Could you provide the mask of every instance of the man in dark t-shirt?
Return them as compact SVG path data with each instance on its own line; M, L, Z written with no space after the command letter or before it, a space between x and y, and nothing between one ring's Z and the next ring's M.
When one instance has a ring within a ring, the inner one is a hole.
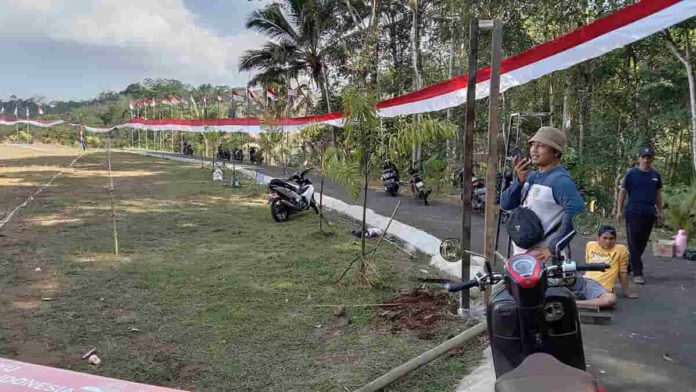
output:
M661 191L662 183L660 173L652 167L655 152L649 147L640 148L639 165L628 170L621 184L619 199L618 218L622 218L622 208L627 195L628 199L625 209L626 229L630 255L630 268L633 274L633 281L638 284L644 284L642 255L645 249L653 227L657 219L661 220L663 216Z

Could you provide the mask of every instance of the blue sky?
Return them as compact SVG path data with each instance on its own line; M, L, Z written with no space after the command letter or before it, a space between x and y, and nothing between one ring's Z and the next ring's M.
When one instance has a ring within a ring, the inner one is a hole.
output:
M244 28L245 18L255 9L267 4L269 0L0 0L0 45L4 57L0 64L0 99L6 100L12 94L25 98L41 98L46 101L71 99L76 100L93 98L102 91L123 89L130 83L141 81L145 78L172 78L195 85L205 83L235 85L244 85L250 76L246 73L240 74L237 70L238 58L247 49L259 47L265 38Z

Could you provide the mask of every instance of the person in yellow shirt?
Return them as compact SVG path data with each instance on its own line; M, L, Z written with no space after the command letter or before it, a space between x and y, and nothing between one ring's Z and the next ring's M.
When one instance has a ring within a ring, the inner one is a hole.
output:
M598 240L588 242L586 246L585 263L607 263L611 267L602 272L598 271L590 271L585 274L582 282L578 283L571 289L576 296L578 305L610 307L616 303L617 296L613 293L616 279L619 278L624 297L629 298L638 298L638 294L630 291L628 284L628 274L627 270L629 257L628 247L616 243L616 230L611 226L602 226L599 230Z

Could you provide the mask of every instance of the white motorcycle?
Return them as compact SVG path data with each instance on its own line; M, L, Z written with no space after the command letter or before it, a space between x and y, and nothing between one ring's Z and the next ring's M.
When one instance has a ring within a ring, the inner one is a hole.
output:
M274 179L269 183L267 199L271 207L271 213L275 221L280 222L286 221L291 213L295 212L304 211L312 208L317 215L319 213L316 202L314 198L314 187L306 175L312 169L310 168L293 174L288 180Z

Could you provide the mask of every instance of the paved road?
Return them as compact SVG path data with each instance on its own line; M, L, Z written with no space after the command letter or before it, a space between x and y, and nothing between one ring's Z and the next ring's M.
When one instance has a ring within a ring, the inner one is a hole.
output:
M618 306L612 313L612 324L607 326L583 325L582 330L589 369L610 392L623 392L662 391L677 392L696 391L696 262L659 258L648 255L645 259L647 285L637 288L641 295L638 300L620 299ZM396 219L434 235L439 238L460 237L462 206L441 202L434 202L427 206L402 191L401 206ZM381 215L390 216L397 200L383 193L368 189L368 207ZM482 250L484 225L482 217L475 214L472 219L472 250L478 252ZM325 194L352 203L351 196L340 186L327 180L325 187ZM571 246L572 254L578 256L583 255L586 242L592 238L576 237ZM275 177L284 177L282 168L264 167L265 174ZM319 180L316 176L309 176L318 188ZM501 232L501 243L505 244L508 238ZM501 254L505 250L501 244Z

